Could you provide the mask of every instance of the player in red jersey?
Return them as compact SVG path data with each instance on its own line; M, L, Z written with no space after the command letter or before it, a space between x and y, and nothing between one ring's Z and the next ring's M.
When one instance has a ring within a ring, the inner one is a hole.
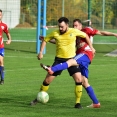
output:
M0 83L1 85L4 84L4 49L3 36L3 32L7 34L6 35L8 39L6 43L6 44L10 44L11 42L11 38L10 34L8 30L8 26L4 23L3 24L2 19L3 13L2 15L2 11L0 8L0 73L1 79Z
M79 68L80 66L83 81L81 82L84 84L82 84L87 92L90 98L92 99L93 103L89 106L86 107L99 108L100 106L100 104L93 90L93 89L88 82L88 67L91 62L93 58L93 56L92 52L90 48L86 42L85 39L77 37L76 45L77 49L76 52L76 56L74 57L74 61L73 59L68 61L65 63L60 64L53 67L48 68L48 67L42 64L40 65L45 69L51 74L54 72L62 69L63 70L69 67L70 66L75 65L79 65ZM82 28L82 24L80 20L79 19L75 19L73 22L73 27L86 33L91 38L93 38L94 35L112 36L116 36L117 38L117 34L109 32L104 31L100 31L92 28L90 27L88 27ZM53 41L52 42L53 44Z

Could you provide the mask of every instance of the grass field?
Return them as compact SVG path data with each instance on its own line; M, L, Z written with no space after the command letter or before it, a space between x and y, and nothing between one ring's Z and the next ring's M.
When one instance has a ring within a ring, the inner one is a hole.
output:
M36 34L37 32L35 28L13 28L15 29L10 29L10 33L11 33L12 40L16 40L27 41L36 41L37 34L36 36ZM94 43L116 43L117 45L117 38L112 36L106 37L108 36L103 36L103 39L102 37L97 35L98 36L94 36ZM48 34L54 30L56 29L54 28L49 28L49 30L47 30L47 34ZM116 33L117 31L117 30L106 30L109 31ZM6 41L6 36L4 36L4 37Z
M92 63L89 68L90 72L89 77L89 81L91 85L92 85L101 104L101 109L92 109L85 107L92 103L84 89L81 101L82 105L84 108L80 110L74 108L75 97L74 94L74 82L72 78L68 75L67 71L64 71L61 76L59 76L51 83L49 91L48 91L50 98L49 102L45 105L40 103L35 106L30 106L29 103L35 98L44 79L47 72L42 70L39 66L40 62L51 65L53 61L55 52L55 45L49 44L48 42L47 48L47 52L42 60L38 61L36 57L37 55L35 50L36 47L34 42L25 43L21 42L12 42L11 45L5 45L5 80L5 84L0 86L0 117L56 117L117 117L116 109L117 105L117 90L116 92L117 86L117 57L105 57L104 55L109 52L117 49L117 45L108 45L104 44L98 45L93 45L97 51L97 53Z

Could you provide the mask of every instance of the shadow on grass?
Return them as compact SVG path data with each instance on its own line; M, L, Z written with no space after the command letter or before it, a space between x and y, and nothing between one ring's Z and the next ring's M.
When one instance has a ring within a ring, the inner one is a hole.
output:
M5 48L5 50L11 51L20 52L32 53L36 53L36 51L28 50L16 49L9 48Z

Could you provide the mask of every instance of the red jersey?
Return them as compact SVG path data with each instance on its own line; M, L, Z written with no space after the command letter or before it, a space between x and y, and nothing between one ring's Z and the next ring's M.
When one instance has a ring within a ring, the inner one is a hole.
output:
M4 48L3 37L3 32L7 34L9 31L8 32L8 27L5 23L1 22L0 23L0 48Z
M91 62L93 58L93 54L91 49L84 38L77 37L76 43L77 51L76 49L76 54L83 53L87 55L89 58ZM91 40L95 34L96 36L96 33L99 31L90 27L86 27L81 30L81 31L85 32L89 37Z

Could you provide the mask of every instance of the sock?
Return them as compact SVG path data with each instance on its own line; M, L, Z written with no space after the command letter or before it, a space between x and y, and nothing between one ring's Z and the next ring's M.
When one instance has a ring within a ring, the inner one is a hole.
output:
M94 104L98 104L99 102L94 92L92 87L90 86L86 88L85 88L87 92L87 93L93 102Z
M52 67L51 68L52 71L55 72L60 70L64 70L68 68L68 64L65 62L63 63L61 63Z
M0 72L1 80L4 80L4 66L0 66Z
M82 94L82 83L77 83L75 87L75 91L76 99L76 103L80 103L80 101Z
M43 81L43 84L41 86L40 91L44 91L47 92L49 88L49 84L45 84Z

